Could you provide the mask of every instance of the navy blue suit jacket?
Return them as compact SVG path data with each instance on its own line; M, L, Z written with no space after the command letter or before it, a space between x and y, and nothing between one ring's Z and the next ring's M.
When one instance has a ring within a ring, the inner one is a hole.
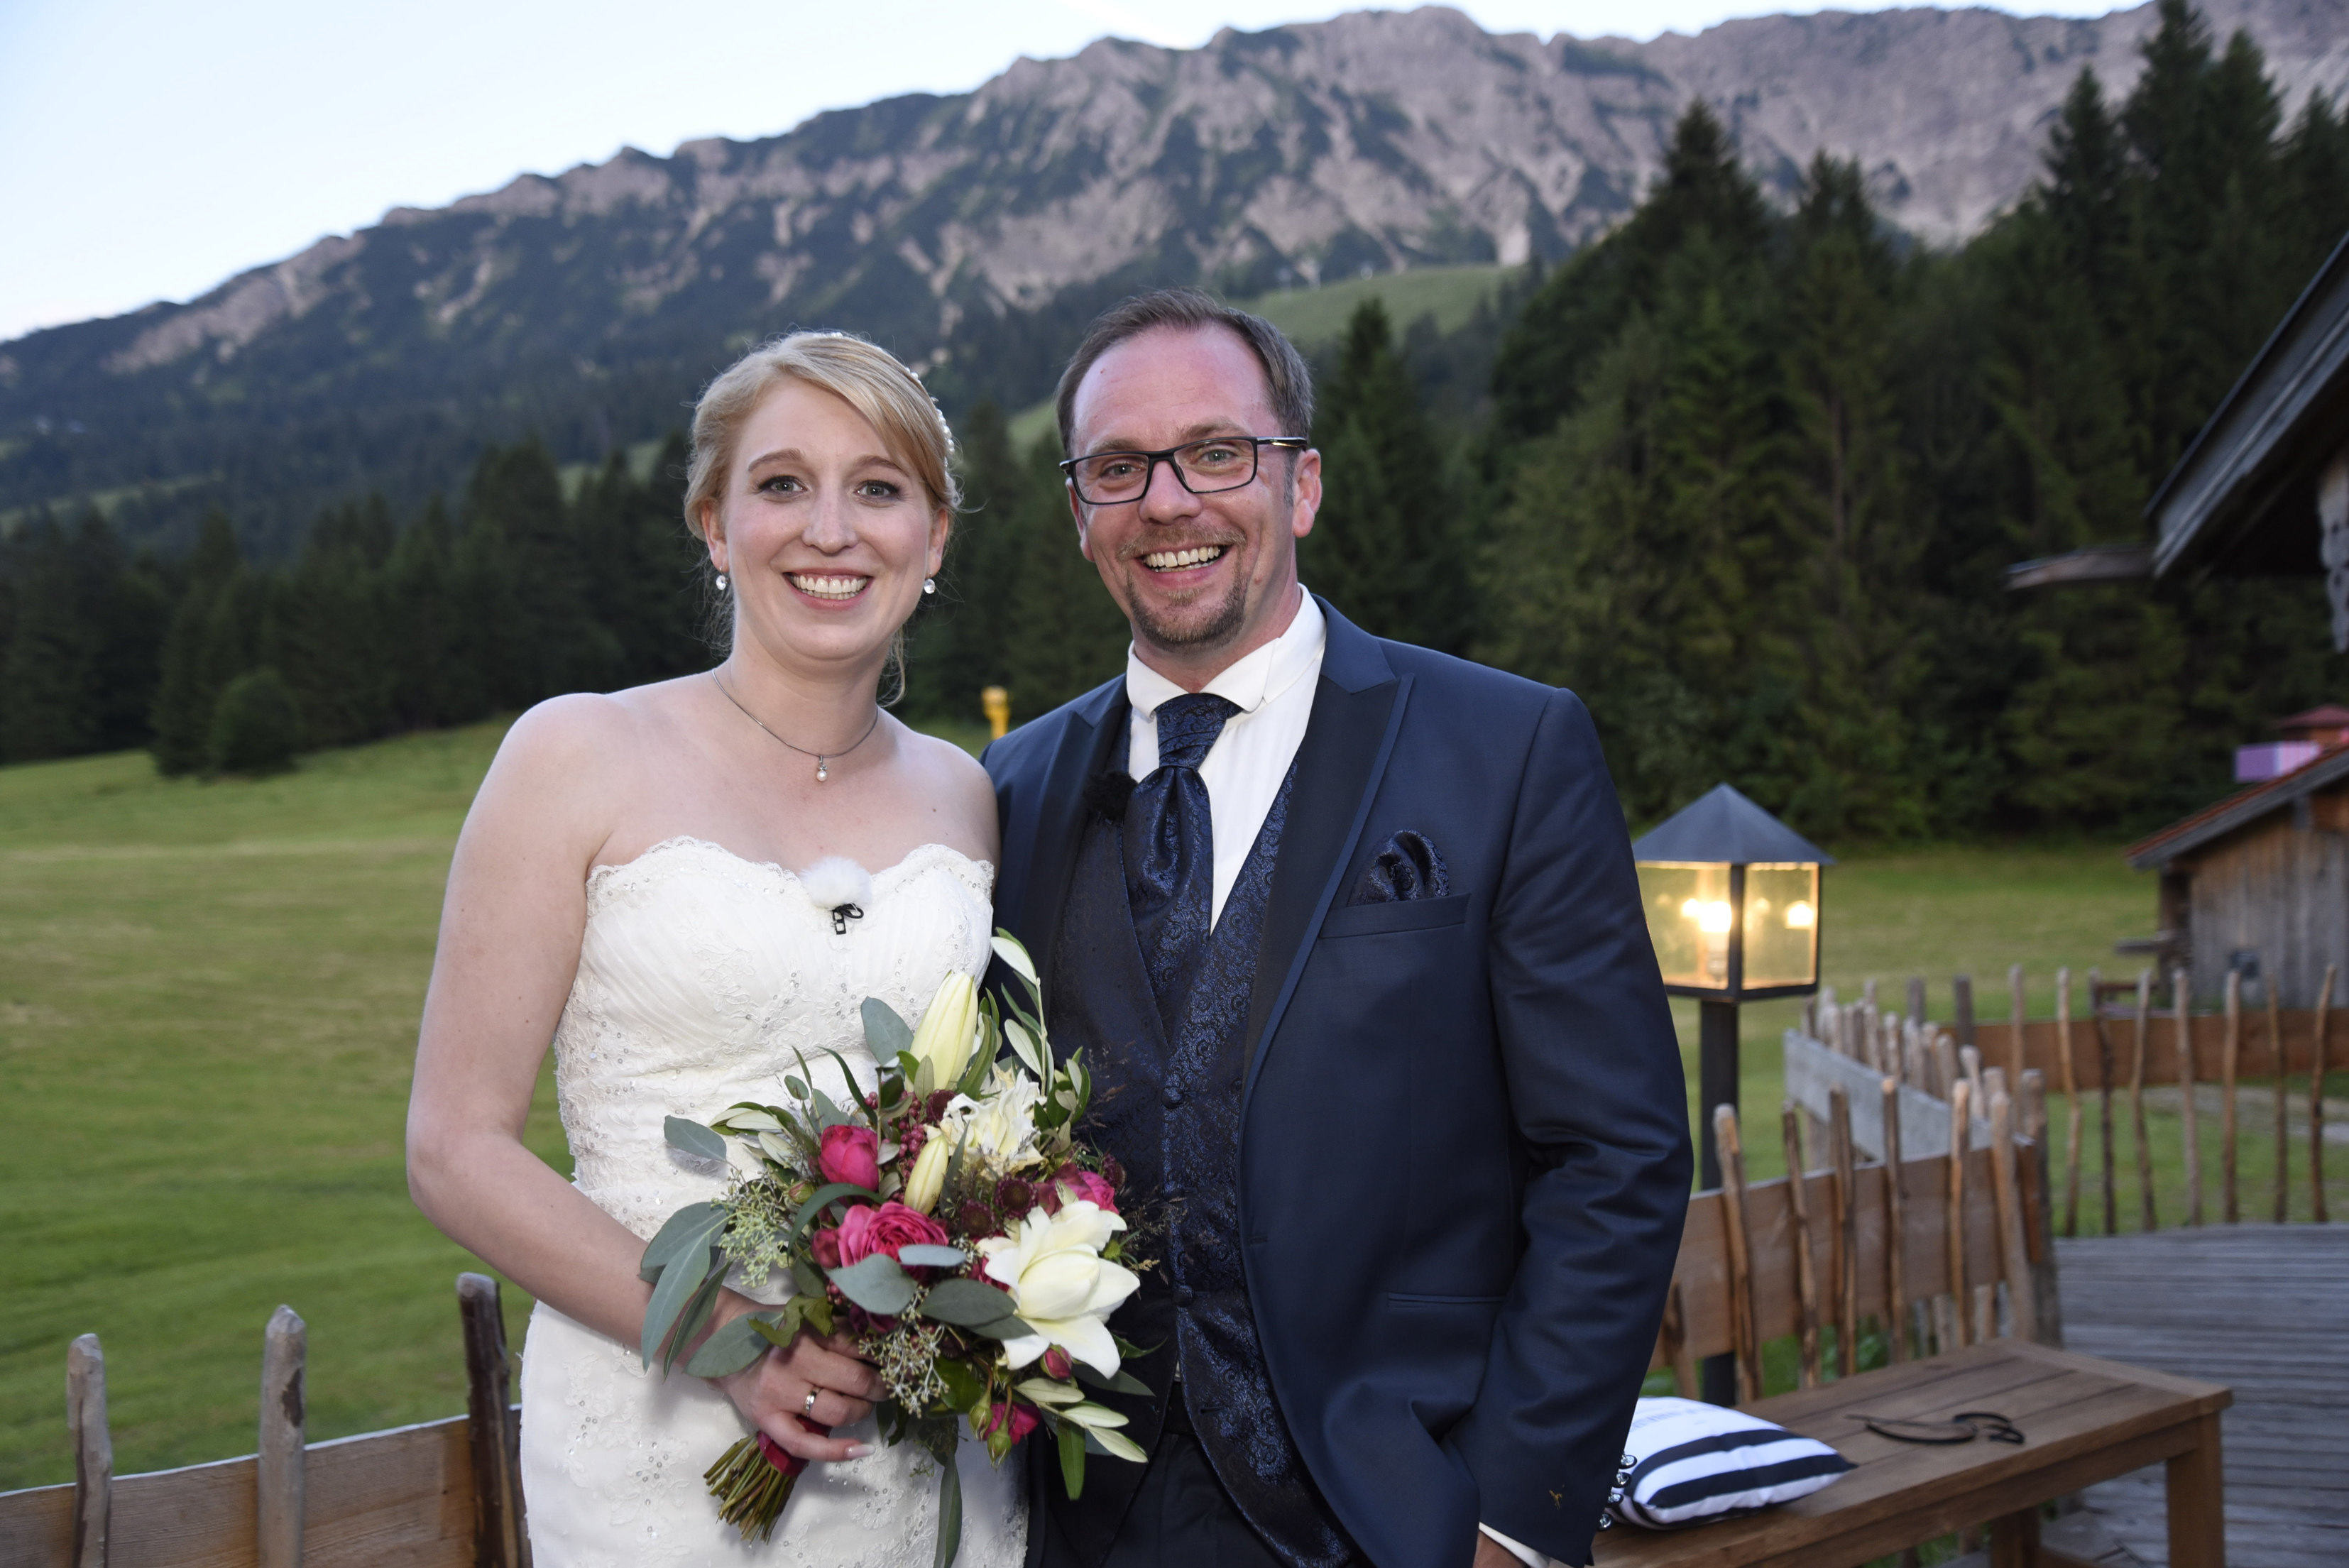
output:
M1640 901L1625 825L1588 712L1573 694L1361 632L1324 604L1329 639L1277 862L1249 1017L1240 1199L1250 1300L1279 1405L1317 1485L1362 1551L1381 1568L1466 1568L1482 1522L1567 1563L1584 1563L1656 1335L1682 1227L1692 1165L1681 1061ZM997 913L1049 970L1092 776L1124 765L1129 709L1121 678L1015 731L987 750L1004 832ZM1401 829L1431 839L1449 866L1448 897L1350 904L1366 866Z

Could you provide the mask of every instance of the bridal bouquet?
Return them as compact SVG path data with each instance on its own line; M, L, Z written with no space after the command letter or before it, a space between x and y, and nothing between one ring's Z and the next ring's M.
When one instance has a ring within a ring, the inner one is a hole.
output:
M792 1105L738 1103L707 1125L671 1116L665 1128L673 1147L733 1167L737 1178L723 1198L678 1210L645 1250L640 1273L654 1286L640 1342L645 1364L722 1377L806 1329L852 1335L885 1388L875 1412L884 1442L916 1441L936 1457L941 1472L936 1565L952 1563L960 1536L957 1427L966 1420L997 1462L1040 1424L1058 1446L1065 1487L1077 1496L1088 1452L1143 1462L1120 1414L1086 1398L1086 1387L1145 1392L1120 1359L1141 1352L1109 1332L1104 1320L1140 1284L1122 1262L1126 1222L1116 1211L1120 1168L1071 1138L1090 1099L1091 1078L1078 1055L1055 1067L1043 1026L1041 990L1025 948L999 932L993 948L1025 985L1034 1006L1011 999L1008 1016L964 975L949 974L915 1029L878 998L862 1004L867 1043L882 1068L875 1092L835 1102L805 1070L784 1079ZM769 1537L804 1465L761 1432L733 1446L706 1473L722 1517L749 1536ZM784 1305L731 1319L685 1356L709 1322L723 1282L738 1268L750 1289L781 1274L795 1292ZM854 1078L833 1052L852 1095Z

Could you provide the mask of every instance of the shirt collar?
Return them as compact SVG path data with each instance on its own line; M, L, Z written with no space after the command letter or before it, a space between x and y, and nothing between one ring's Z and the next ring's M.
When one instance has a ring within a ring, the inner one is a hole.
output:
M1201 689L1231 701L1242 713L1253 713L1272 698L1281 695L1318 666L1326 644L1326 622L1313 597L1300 587L1301 603L1289 625L1278 638L1248 654L1222 671ZM1159 705L1183 693L1185 689L1143 662L1129 645L1126 676L1126 692L1135 714L1152 719Z

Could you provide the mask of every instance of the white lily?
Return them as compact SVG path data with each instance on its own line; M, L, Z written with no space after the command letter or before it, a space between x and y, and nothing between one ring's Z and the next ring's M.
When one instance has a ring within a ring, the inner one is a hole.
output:
M1038 1162L1042 1157L1036 1150L1035 1113L1041 1098L1041 1086L1028 1073L1008 1063L995 1066L978 1099L957 1094L943 1115L940 1131L951 1130L962 1140L967 1159L977 1160L984 1175L995 1180Z
M986 1274L1011 1294L1016 1314L1036 1332L1003 1342L1007 1361L1013 1370L1031 1364L1056 1344L1105 1377L1115 1377L1122 1363L1114 1339L1105 1326L1105 1318L1140 1286L1133 1273L1099 1255L1114 1233L1125 1229L1125 1221L1087 1201L1064 1204L1055 1214L1032 1210L1009 1237L991 1238L978 1243Z

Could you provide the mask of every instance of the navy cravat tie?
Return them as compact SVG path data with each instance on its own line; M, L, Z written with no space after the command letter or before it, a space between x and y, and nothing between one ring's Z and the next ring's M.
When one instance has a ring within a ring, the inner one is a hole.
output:
M1155 711L1159 765L1133 790L1123 822L1125 876L1135 931L1162 1017L1172 1031L1185 979L1193 971L1210 934L1214 853L1208 790L1197 769L1237 706L1216 695L1187 694L1165 701Z

